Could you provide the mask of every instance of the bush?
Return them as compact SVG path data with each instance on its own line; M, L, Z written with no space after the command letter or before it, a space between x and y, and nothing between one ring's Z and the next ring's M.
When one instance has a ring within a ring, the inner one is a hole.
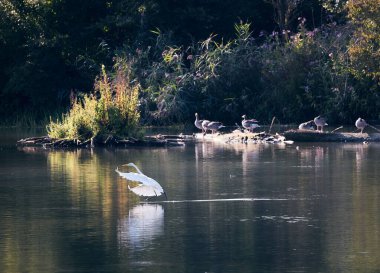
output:
M350 68L351 64L347 49L352 31L350 27L332 23L311 31L306 29L304 19L300 17L298 33L273 33L269 35L263 35L258 39L254 39L250 32L250 23L241 23L236 25L236 38L228 42L218 41L214 34L204 41L185 50L171 45L163 49L161 58L151 60L149 66L140 77L143 87L145 102L151 111L144 110L144 116L151 115L150 120L165 124L176 122L192 121L194 112L200 113L203 118L218 120L232 124L240 121L242 113L257 118L263 123L269 123L273 116L284 123L302 122L321 114L326 115L331 123L352 123L359 115L374 119L378 118L377 83L369 79L358 81L353 75Z
M130 68L128 64L124 62L118 62L115 66L116 73L111 80L105 70L104 66L102 66L102 73L96 81L94 94L86 95L82 99L76 98L72 99L72 106L69 112L63 116L61 121L50 121L47 127L48 135L54 138L64 138L84 140L91 138L96 138L108 135L127 136L136 136L138 133L138 127L140 115L138 109L138 103L139 87L138 83L130 84Z
M170 36L157 31L156 46L125 51L119 62L129 64L132 75L141 83L140 104L142 119L145 124L155 124L164 125L176 123L184 123L193 121L195 112L200 113L200 117L232 124L240 121L243 114L257 119L264 123L269 123L275 115L282 123L296 123L305 121L321 114L327 116L329 123L352 123L359 115L373 120L379 117L377 109L379 102L377 92L379 86L372 79L358 79L353 76L347 47L353 30L348 26L331 23L310 31L306 29L304 19L300 18L298 31L294 33L273 33L254 38L250 31L250 23L235 24L236 38L226 42L214 35L203 41L185 49L172 44ZM112 119L117 120L117 116Z

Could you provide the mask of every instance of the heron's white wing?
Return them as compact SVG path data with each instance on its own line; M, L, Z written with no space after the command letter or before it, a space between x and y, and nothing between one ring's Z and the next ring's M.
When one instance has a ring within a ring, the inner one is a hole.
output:
M133 181L140 183L140 185L133 188L128 187L131 191L140 196L159 196L163 194L164 193L163 189L159 183L153 179L144 175L144 174L129 172L126 173L122 172L121 173L118 169L114 170L122 177L128 180Z
M141 184L141 185L131 188L129 187L130 190L136 194L140 196L149 196L147 197L154 196L158 196L162 195L163 191L154 187Z
M155 188L155 190L163 193L164 192L162 186L155 180L149 177L145 176L144 182L142 182L144 185L149 186Z
M144 175L138 173L130 172L121 172L117 170L115 171L122 177L128 180L135 181L137 182L144 183L147 177Z

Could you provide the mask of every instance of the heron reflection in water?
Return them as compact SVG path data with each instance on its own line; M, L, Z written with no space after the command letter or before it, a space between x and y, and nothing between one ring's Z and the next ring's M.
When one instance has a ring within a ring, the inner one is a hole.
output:
M128 180L133 181L139 183L139 185L135 187L131 188L128 184L128 187L131 191L140 196L147 197L147 201L150 197L160 196L164 194L167 200L167 196L165 192L159 183L153 179L143 174L134 163L129 163L127 164L122 165L125 166L129 166L135 168L137 172L120 172L116 167L116 172L122 177Z
M162 206L158 204L139 204L129 210L129 213L127 217L119 220L118 229L118 240L120 245L127 247L131 247L138 248L145 247L149 244L151 244L156 237L163 235L164 231L164 210Z

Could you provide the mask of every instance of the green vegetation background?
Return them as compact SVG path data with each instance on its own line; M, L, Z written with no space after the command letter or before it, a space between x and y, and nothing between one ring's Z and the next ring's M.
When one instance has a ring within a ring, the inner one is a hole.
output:
M159 124L187 123L193 121L195 112L201 113L201 117L233 124L244 114L268 124L274 115L283 123L293 123L309 120L319 114L326 115L330 122L350 124L360 116L369 120L378 120L380 116L379 80L380 70L380 0L350 0L346 1L314 0L206 0L202 1L152 0L1 0L0 5L0 124L12 125L17 124L29 125L48 123L51 116L55 119L76 105L82 119L89 117L84 102L90 98L101 99L99 86L107 70L111 89L106 110L98 120L103 123L111 115L122 121L109 130L121 131L118 126L133 116L132 123ZM130 102L138 108L138 114L131 110L128 118L124 109L115 110L111 104L117 104L117 87L119 83L130 91L137 87L138 100ZM120 81L120 70L128 82ZM77 134L87 134L84 127ZM93 124L92 130L102 130ZM67 123L70 116L64 115Z

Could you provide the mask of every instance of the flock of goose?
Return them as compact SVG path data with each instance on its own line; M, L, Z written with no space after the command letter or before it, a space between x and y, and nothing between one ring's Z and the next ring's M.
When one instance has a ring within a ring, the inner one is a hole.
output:
M314 130L314 124L317 128L317 131L323 131L323 127L329 125L326 123L326 119L322 116L318 116L313 119L313 120L306 122L302 123L299 125L299 129L304 130Z
M202 133L205 134L209 131L213 134L217 132L221 128L226 127L220 122L216 121L212 121L199 119L198 113L195 113L195 120L194 124L198 129L202 130ZM301 130L314 130L316 125L316 131L323 131L323 127L328 125L325 117L319 115L312 120L305 122L300 124L298 128ZM249 132L253 132L254 129L260 127L256 119L246 119L246 115L241 116L243 119L241 123L243 128L248 130ZM363 134L365 127L369 126L364 119L358 118L355 123L355 125Z
M314 130L314 125L316 126L317 130L318 130L322 132L323 131L323 127L329 125L326 123L326 119L322 116L318 116L313 119L313 120L306 122L302 123L299 125L299 129L304 130ZM369 124L363 119L359 117L356 121L355 124L356 128L360 130L362 134L365 127L369 126Z
M194 113L196 118L194 124L198 129L202 130L202 133L206 134L209 129L213 135L215 133L221 128L225 127L221 122L215 121L203 120L199 119L198 113ZM256 128L260 127L257 120L255 119L246 119L246 115L241 116L243 119L241 123L244 129L246 129L250 131L251 132Z

